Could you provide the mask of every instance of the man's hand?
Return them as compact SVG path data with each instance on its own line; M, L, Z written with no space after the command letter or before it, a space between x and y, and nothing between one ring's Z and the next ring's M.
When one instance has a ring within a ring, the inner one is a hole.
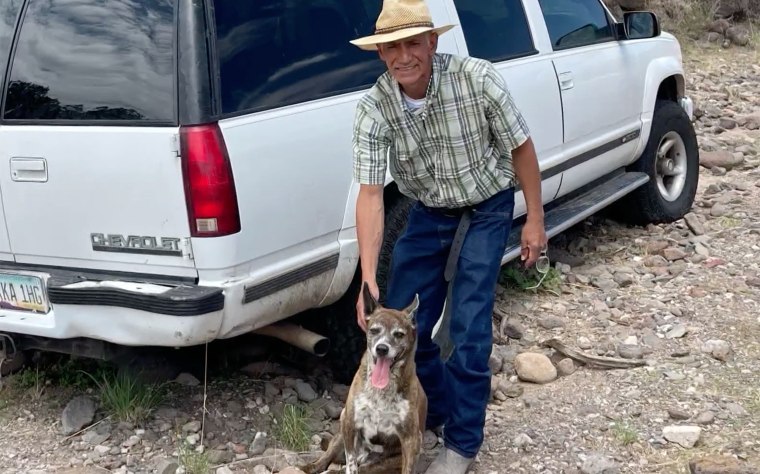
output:
M367 331L365 310L362 291L360 291L356 307L357 318L357 322L364 332ZM370 292L376 300L379 300L379 289L377 284L375 280L366 282L370 290Z
M528 218L522 230L521 258L526 268L534 265L540 256L542 250L546 248L548 240L545 232L545 228L542 220Z
M541 182L539 166L532 139L528 138L522 145L512 151L513 163L517 178L522 188L526 203L527 211L526 223L523 227L521 243L521 258L526 268L534 265L547 245L547 237L545 232L543 208L541 194Z

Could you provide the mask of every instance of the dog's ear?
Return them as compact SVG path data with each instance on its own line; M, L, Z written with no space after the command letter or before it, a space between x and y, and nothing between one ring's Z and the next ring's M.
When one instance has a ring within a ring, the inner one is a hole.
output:
M419 295L416 293L413 300L403 311L407 316L410 321L414 324L416 320L416 316L419 306Z
M369 316L371 314L376 310L379 305L378 301L374 297L371 293L368 284L364 281L362 290L363 296L363 301L364 305L365 317Z

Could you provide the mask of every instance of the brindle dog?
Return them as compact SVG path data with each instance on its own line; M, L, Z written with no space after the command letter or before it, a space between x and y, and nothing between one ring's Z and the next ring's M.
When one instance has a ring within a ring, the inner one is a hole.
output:
M416 346L416 331L415 316L420 302L417 294L409 306L400 311L382 307L372 295L366 283L362 288L367 324L367 349L352 382L340 420L340 431L331 441L325 453L316 461L301 468L307 474L319 474L345 453L346 474L400 472L404 474L413 474L421 448L427 413L427 398L416 374L415 356Z

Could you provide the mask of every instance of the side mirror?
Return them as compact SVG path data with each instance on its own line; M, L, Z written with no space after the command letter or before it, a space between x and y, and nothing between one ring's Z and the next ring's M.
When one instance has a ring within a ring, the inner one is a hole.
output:
M623 17L624 33L626 39L643 39L656 37L660 35L661 29L659 21L657 17L653 12L643 11L625 12Z

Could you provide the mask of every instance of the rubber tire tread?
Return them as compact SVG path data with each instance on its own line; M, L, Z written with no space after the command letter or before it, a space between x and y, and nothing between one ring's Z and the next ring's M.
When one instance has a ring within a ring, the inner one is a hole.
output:
M647 145L639 159L629 167L629 171L643 172L650 176L650 181L623 198L617 207L622 210L626 221L632 224L641 225L673 222L683 217L691 208L695 197L699 179L699 149L695 132L685 111L675 102L668 100L657 100L652 127ZM658 189L656 181L656 157L661 138L670 131L676 131L684 141L687 157L687 176L684 188L678 199L672 202L664 200Z

